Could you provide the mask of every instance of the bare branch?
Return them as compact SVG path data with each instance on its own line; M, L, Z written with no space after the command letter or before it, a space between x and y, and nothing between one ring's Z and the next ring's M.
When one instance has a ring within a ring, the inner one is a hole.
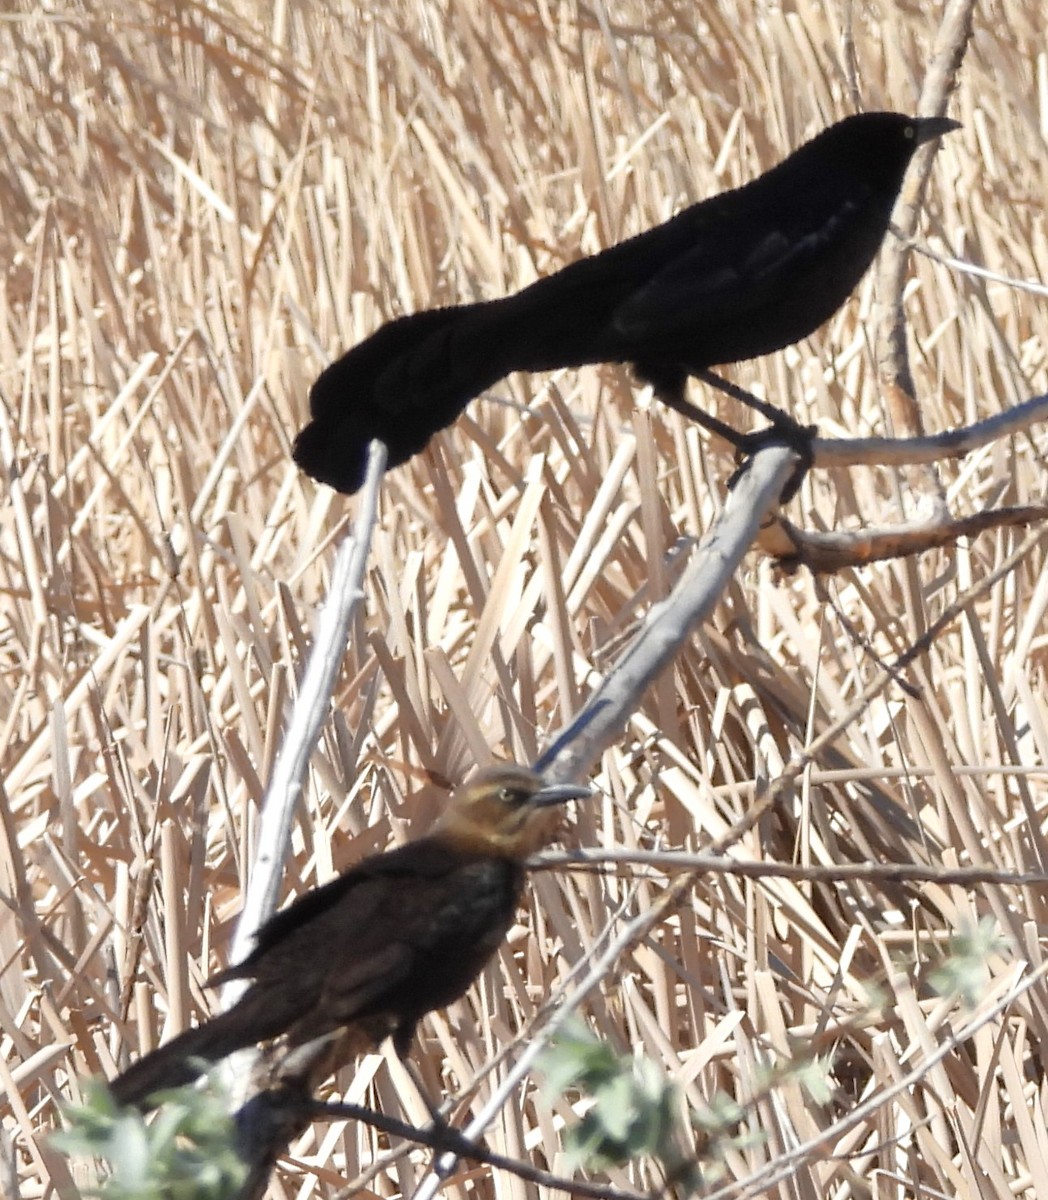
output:
M741 559L753 543L766 514L773 509L796 462L796 456L784 446L771 445L754 456L733 489L717 523L699 545L692 560L666 600L651 609L640 632L570 724L561 731L536 762L535 769L555 781L581 779L606 747L619 737L622 728L639 703L642 694L676 654L692 628L708 617Z
M903 438L817 439L813 442L813 466L825 468L841 468L859 465L872 466L893 466L936 461L945 458L956 458L997 440L1017 434L1048 418L1048 392L972 425L934 435Z
M283 745L264 799L254 865L231 954L234 963L246 955L256 932L276 907L295 809L301 795L310 757L329 708L353 613L363 596L363 580L372 533L376 522L378 494L385 467L386 449L380 442L370 444L367 474L355 528L338 551L327 599L318 619L313 647ZM298 1129L296 1110L287 1102L294 1088L264 1092L237 1112L238 1134L252 1170L241 1196L252 1196L264 1189L271 1164ZM222 1068L234 1104L242 1104L261 1051L250 1048L228 1058ZM326 1059L326 1046L320 1046L315 1059L301 1069L301 1085L306 1091ZM222 1006L228 1010L247 986L238 980L222 989Z
M851 863L824 865L749 861L709 854L693 854L679 851L595 850L580 849L568 852L546 852L529 864L532 869L588 869L605 864L645 866L668 874L676 874L681 872L727 874L751 878L778 878L815 882L877 881L890 882L935 882L943 885L974 886L987 883L1019 886L1048 885L1048 872L1012 872L980 867L947 867L915 863Z
M894 526L848 531L823 532L802 530L780 515L762 529L757 544L764 553L779 560L787 571L803 566L816 573L835 572L890 558L901 558L953 543L991 529L1029 526L1048 519L1048 506L1021 506L988 511L961 518L937 517L929 521L915 521Z
M599 1200L648 1200L642 1194L584 1181L575 1181L535 1167L529 1163L490 1151L447 1126L422 1129L356 1104L318 1102L308 1106L307 1116L312 1119L343 1119L361 1121L391 1136L405 1138L417 1144L444 1151L506 1171L522 1179L573 1195L589 1197ZM354 1193L347 1189L339 1195L349 1196Z
M907 240L889 240L884 246L878 282L883 318L883 349L880 359L880 372L891 407L894 428L900 433L917 434L922 428L907 351L907 324L902 304L908 257ZM950 0L940 25L931 63L924 79L918 110L920 116L943 115L971 34L974 0ZM894 220L906 239L913 236L935 152L932 146L917 155L895 209Z

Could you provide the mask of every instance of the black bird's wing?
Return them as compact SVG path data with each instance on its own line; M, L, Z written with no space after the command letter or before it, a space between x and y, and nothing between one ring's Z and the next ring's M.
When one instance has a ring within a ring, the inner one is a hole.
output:
M703 330L763 312L771 305L805 302L796 289L813 264L817 264L827 298L824 307L834 311L869 264L866 255L857 260L850 253L856 232L864 225L869 196L852 190L846 195L813 198L805 212L784 212L778 220L756 222L750 205L719 205L716 210L704 205L689 246L682 245L681 251L615 308L612 319L616 331L625 338L648 344L690 332L701 339ZM848 247L849 253L842 257L848 268L836 286L827 287L829 259L838 257L836 247ZM753 229L763 226L765 232L755 241ZM822 317L810 321L813 329L822 323Z

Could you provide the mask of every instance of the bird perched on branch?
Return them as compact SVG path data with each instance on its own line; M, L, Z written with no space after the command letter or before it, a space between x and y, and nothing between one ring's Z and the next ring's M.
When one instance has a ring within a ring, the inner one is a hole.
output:
M339 1062L374 1048L390 1035L399 1056L405 1056L420 1018L462 996L504 939L522 895L525 859L552 839L560 820L550 806L590 795L587 789L565 785L547 787L535 773L507 763L480 772L455 792L432 834L387 852L370 856L332 881L301 896L262 926L248 958L210 979L211 986L239 978L253 981L234 1006L176 1037L134 1064L109 1084L117 1102L147 1107L152 1093L193 1081L212 1063L244 1047L284 1036L292 1047L340 1030Z
M470 401L512 371L542 371L602 362L630 363L638 379L652 384L659 399L744 448L750 440L690 404L683 395L689 374L720 384L708 368L768 354L810 335L841 306L870 265L884 237L909 161L920 146L958 127L954 120L877 112L851 116L831 126L756 180L688 208L664 224L567 267L506 298L420 312L390 321L326 369L310 390L311 422L297 435L294 460L314 478L350 494L362 484L368 442L375 437L388 445L388 467L399 465L423 449L432 435L454 421ZM803 429L789 418L750 400L793 434Z

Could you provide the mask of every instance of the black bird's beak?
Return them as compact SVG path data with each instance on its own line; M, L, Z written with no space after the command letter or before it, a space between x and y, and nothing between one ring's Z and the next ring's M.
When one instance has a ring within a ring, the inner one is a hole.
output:
M961 123L948 117L916 118L917 136L916 141L919 146L962 127Z
M546 785L532 797L531 803L536 807L545 807L564 803L571 800L590 798L594 794L592 790L586 787L568 784Z

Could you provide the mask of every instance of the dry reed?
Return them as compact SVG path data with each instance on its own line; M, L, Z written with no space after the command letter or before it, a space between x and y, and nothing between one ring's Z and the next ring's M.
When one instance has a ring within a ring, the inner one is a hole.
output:
M222 961L236 917L257 812L336 537L353 505L299 476L287 453L316 371L386 317L423 306L496 295L758 173L819 127L856 106L912 109L936 29L922 6L647 0L585 6L461 0L205 7L133 0L117 9L90 1L51 9L21 3L0 16L0 243L6 268L0 296L0 810L3 820L0 1002L3 1168L23 1197L79 1195L69 1164L46 1144L61 1098L210 1009L202 981ZM764 1137L723 1155L724 1195L784 1163L779 1196L1048 1197L1048 991L1009 992L1044 961L1047 892L1040 886L706 876L616 966L585 1008L597 1033L661 1062L696 1106L725 1091ZM573 710L672 576L678 541L709 526L731 466L719 447L637 395L625 372L612 368L506 381L418 461L388 477L361 616L295 835L288 895L425 826L441 802L426 773L453 781L491 754L528 760ZM591 848L703 847L744 817L758 791L948 605L1002 562L1023 534L1005 528L951 548L842 573L823 586L754 560L601 761L602 799L580 813L571 840ZM878 861L1044 872L1048 753L1044 552L1041 545L937 639L900 687L869 704L734 852L751 859L826 865ZM1007 0L981 12L950 111L966 124L938 152L922 230L935 244L1009 277L1048 280L1048 63L1038 5ZM478 1108L494 1082L486 1068L608 932L650 906L665 884L626 873L537 875L528 915L471 997L425 1023L416 1058L432 1082ZM1040 297L915 259L907 299L918 393L930 432L972 422L1045 389L1048 314ZM874 277L818 336L733 375L833 435L886 432L875 376ZM954 513L1042 499L1044 434L1038 430L940 468ZM888 469L814 473L790 513L809 528L901 521L922 503ZM368 1127L340 1123L307 1131L280 1168L273 1196L331 1197L382 1150ZM983 998L972 1014L931 994L925 977L950 931L991 916L1011 945L986 963ZM528 1087L487 1134L492 1148L559 1166L558 1126L573 1113ZM374 1056L340 1082L347 1095L415 1119L423 1115L399 1067ZM789 1075L768 1088L766 1072L814 1049L828 1057L833 1100L818 1106ZM451 1195L523 1196L532 1186L467 1163L445 1185ZM427 1162L418 1151L371 1174L374 1195L410 1194ZM655 1182L643 1164L610 1180L632 1188Z

